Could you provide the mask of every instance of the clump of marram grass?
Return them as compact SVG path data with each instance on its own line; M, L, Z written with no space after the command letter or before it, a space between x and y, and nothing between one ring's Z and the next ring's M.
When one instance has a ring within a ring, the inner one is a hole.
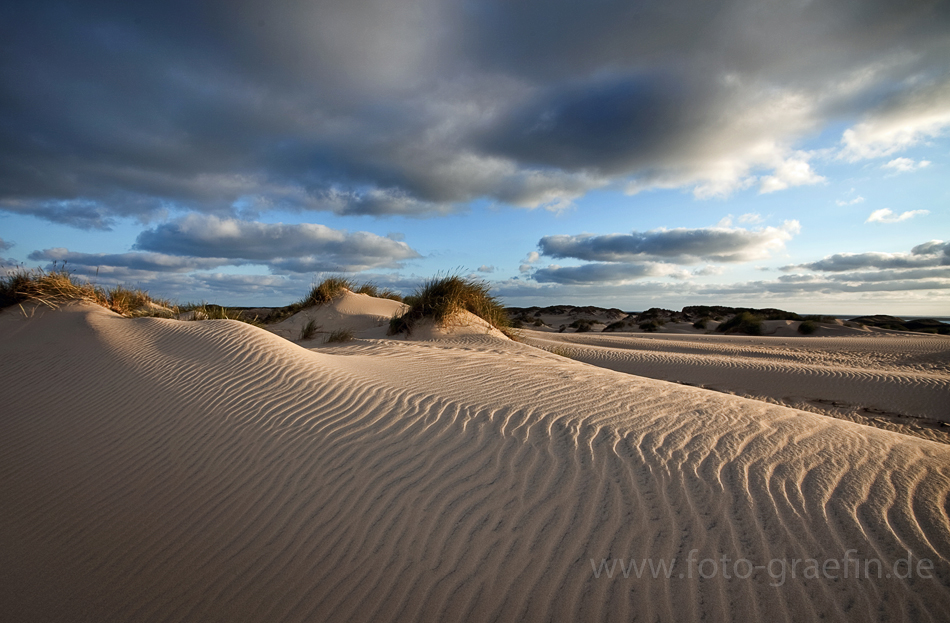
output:
M358 294L364 294L376 298L387 299L402 302L403 298L398 292L387 288L382 288L371 282L365 282L353 291Z
M317 324L315 320L311 318L304 326L301 331L299 339L301 341L309 340L313 338L321 326Z
M106 289L88 282L81 282L64 268L50 270L38 269L19 269L8 273L0 278L0 309L32 300L53 308L67 302L79 300L94 303L127 317L157 316L166 317L173 317L176 311L168 301L151 298L146 291L119 286Z
M338 329L329 333L325 340L325 343L337 343L350 341L354 339L354 333L352 329Z
M405 299L408 308L403 314L394 316L391 320L388 335L403 333L410 334L416 322L428 317L439 324L444 324L462 311L468 311L483 319L490 325L512 338L509 316L499 301L489 293L490 287L485 281L453 275L430 278L410 296Z
M307 296L303 300L299 302L299 307L306 307L323 305L329 303L335 298L343 294L344 291L353 291L355 288L355 284L352 280L342 277L333 276L326 278L321 282L313 286Z
M220 305L205 303L201 303L193 303L184 305L179 308L181 313L190 315L187 320L195 321L216 320L235 320L258 326L263 326L258 317L248 318L241 311L229 309Z

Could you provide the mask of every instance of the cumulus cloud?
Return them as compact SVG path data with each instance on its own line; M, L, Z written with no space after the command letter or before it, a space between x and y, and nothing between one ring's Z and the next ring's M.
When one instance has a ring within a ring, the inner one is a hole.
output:
M331 271L358 271L372 268L397 266L404 261L422 257L404 242L366 232L350 232L332 229L318 224L272 224L198 215L190 215L183 218L158 225L139 234L135 244L135 249L173 255L206 258L220 258L268 263L280 269L296 272Z
M478 198L514 206L561 210L592 189L610 186L634 192L652 188L687 188L700 198L724 196L757 183L762 193L821 181L824 177L799 145L833 123L852 123L842 137L841 158L884 157L941 134L950 123L946 78L947 14L937 6L889 2L762 5L752 0L704 5L684 0L630 7L627 3L596 3L580 11L568 0L477 0L462 4L445 0L370 0L360 3L237 0L226 3L67 3L56 0L36 0L8 6L0 27L5 49L0 104L0 209L86 229L108 229L123 217L157 223L176 210L246 218L271 210L326 210L353 216L435 216L456 212Z
M883 165L883 168L891 169L899 173L908 172L912 172L930 166L931 162L926 160L922 160L918 162L906 157L901 157L891 160Z
M811 185L826 181L826 179L813 171L808 160L808 156L800 152L797 156L788 158L777 167L772 175L766 176L762 179L760 186L760 193L769 193L785 189L794 186Z
M495 266L485 265L481 265L477 270L477 272L482 273L493 273L497 270Z
M747 229L722 227L688 229L684 228L662 229L624 234L594 235L590 234L546 236L538 242L542 254L557 258L572 258L591 261L626 262L637 260L660 260L684 264L697 263L701 261L730 262L742 262L767 257L771 252L784 247L784 243L801 230L798 221L791 220L783 223L782 227L768 227L751 230Z
M874 222L887 223L894 223L904 221L912 218L916 216L921 216L929 214L929 210L918 210L906 211L898 215L886 208L873 211L865 222L868 223Z

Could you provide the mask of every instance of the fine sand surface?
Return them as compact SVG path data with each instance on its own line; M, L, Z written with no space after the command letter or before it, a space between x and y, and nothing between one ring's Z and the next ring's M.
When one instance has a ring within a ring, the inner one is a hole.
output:
M950 423L950 336L896 332L878 332L835 337L761 337L713 335L652 335L621 333L557 333L521 330L526 342L587 363L617 371L761 398L907 432L946 438L950 428L942 423Z
M950 608L950 446L785 407L595 367L521 344L468 331L428 340L365 339L308 349L240 321L127 320L93 305L74 304L27 318L8 309L0 315L0 613L9 621L730 621L890 620L945 621ZM591 560L624 561L596 578ZM909 557L912 578L895 577L895 561ZM673 564L669 579L658 567Z

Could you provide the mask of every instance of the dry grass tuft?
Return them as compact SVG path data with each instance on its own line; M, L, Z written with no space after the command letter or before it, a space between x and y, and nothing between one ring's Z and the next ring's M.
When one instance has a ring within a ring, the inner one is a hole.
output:
M350 329L340 329L330 332L324 342L326 343L337 343L350 341L354 339L354 332Z
M388 299L402 302L403 298L399 293L387 288L381 288L371 282L366 282L358 287L354 292L358 294L364 294L376 298Z
M87 301L100 305L126 317L158 316L163 317L173 317L177 311L168 301L152 299L146 291L117 286L107 290L91 283L79 281L63 268L49 271L41 269L21 269L10 272L0 279L0 309L32 300L53 308L70 301Z
M334 276L325 279L320 283L313 286L307 296L297 304L301 308L323 305L329 303L335 298L339 296L345 291L353 291L356 287L354 282L350 279Z
M403 315L393 317L390 323L389 335L395 335L404 332L410 334L415 323L424 318L430 318L439 323L443 323L462 311L468 311L483 319L492 326L513 338L508 314L499 301L489 293L490 287L486 282L456 275L434 277L428 280L410 296L404 299L409 308Z
M310 319L302 329L300 334L299 341L311 340L322 326L318 325L314 319Z

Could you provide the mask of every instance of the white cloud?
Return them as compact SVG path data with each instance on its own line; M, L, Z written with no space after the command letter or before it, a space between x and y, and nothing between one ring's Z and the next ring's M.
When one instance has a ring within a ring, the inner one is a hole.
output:
M836 205L841 206L845 206L858 204L863 202L866 200L862 196L858 196L853 199L849 200L836 200Z
M905 211L898 216L889 209L884 208L872 212L865 222L868 223L874 222L889 223L895 223L907 220L917 216L921 216L929 214L929 210L919 210Z
M904 157L900 157L892 160L881 166L885 168L891 169L899 173L908 172L912 172L919 169L928 167L931 163L930 161L924 160L917 162L912 159Z
M826 178L815 173L807 160L810 156L801 152L797 152L796 156L787 159L778 166L772 175L764 177L760 184L760 193L765 194L795 186L812 185L826 181Z
M484 273L492 273L496 271L497 270L495 266L485 265L481 265L477 270L477 272Z
M759 214L755 213L747 213L742 215L737 219L739 223L748 224L757 224L763 222L763 218Z
M841 141L843 145L838 157L850 162L892 155L919 143L943 134L950 125L950 81L943 84L932 84L913 91L888 107L869 116L863 121L844 131Z

